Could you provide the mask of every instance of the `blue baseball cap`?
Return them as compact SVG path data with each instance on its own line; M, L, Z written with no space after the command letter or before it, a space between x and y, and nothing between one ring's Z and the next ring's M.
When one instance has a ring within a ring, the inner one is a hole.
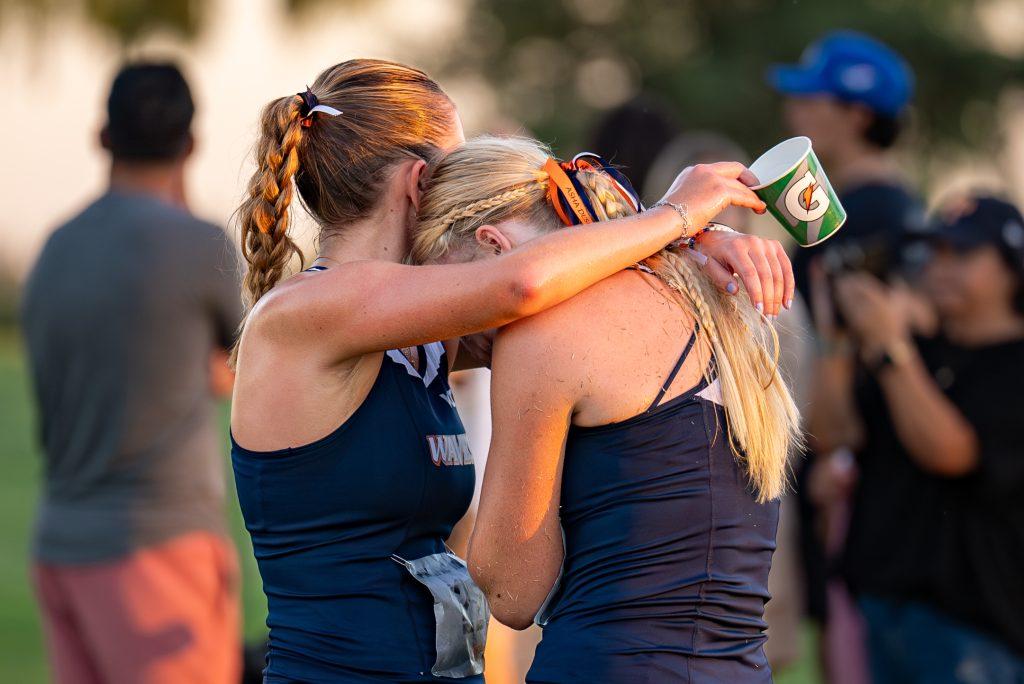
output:
M803 53L799 65L774 65L768 70L767 78L770 85L783 94L794 95L829 94L843 101L860 103L880 114L895 116L902 112L911 99L914 78L910 67L900 55L884 44L866 35L851 31L841 31L828 34L809 46Z

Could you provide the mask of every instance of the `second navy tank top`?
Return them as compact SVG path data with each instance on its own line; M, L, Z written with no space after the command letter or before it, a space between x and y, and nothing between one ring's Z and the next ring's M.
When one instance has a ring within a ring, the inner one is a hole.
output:
M659 403L694 344L695 332L651 409L624 421L596 427L571 426L567 439L561 494L561 520L565 541L565 560L560 584L540 621L547 621L527 681L536 684L599 682L610 684L739 684L772 681L763 648L766 639L763 613L778 518L778 502L758 504L744 468L732 454L717 380L704 382L663 404Z

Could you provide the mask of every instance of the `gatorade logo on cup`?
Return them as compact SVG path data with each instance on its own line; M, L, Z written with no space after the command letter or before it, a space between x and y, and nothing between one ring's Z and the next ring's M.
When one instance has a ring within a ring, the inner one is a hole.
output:
M805 137L796 137L780 143L761 156L749 167L760 183L751 189L766 203L769 212L790 235L802 246L811 246L820 243L835 233L845 223L846 215L812 149L811 141Z
M799 221L809 222L818 220L827 212L831 202L826 191L809 170L794 184L790 187L785 197L785 205L790 214Z

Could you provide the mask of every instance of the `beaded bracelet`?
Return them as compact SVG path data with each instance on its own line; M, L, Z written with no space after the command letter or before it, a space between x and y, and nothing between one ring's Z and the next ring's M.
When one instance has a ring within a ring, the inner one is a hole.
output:
M707 232L726 232L735 233L736 231L730 227L716 222L710 222L699 230L692 236L678 241L678 244L694 250L696 249L697 239Z

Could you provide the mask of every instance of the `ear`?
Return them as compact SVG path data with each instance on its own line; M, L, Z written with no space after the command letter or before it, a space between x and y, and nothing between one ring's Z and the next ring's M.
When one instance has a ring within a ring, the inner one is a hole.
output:
M110 151L111 147L111 143L110 139L109 128L106 124L101 129L99 133L99 139L101 147L105 150Z
M477 228L475 232L475 237L477 242L484 250L492 252L496 255L510 251L513 247L513 245L506 235L493 225L486 224Z
M409 165L406 170L403 185L403 190L415 210L419 211L420 200L424 185L427 164L423 159L418 159Z
M195 139L191 132L187 135L187 139L183 150L182 157L186 158L190 157L193 153L195 148Z
M854 103L848 107L849 117L853 122L856 129L861 132L865 132L870 125L875 115L868 107L858 103Z

